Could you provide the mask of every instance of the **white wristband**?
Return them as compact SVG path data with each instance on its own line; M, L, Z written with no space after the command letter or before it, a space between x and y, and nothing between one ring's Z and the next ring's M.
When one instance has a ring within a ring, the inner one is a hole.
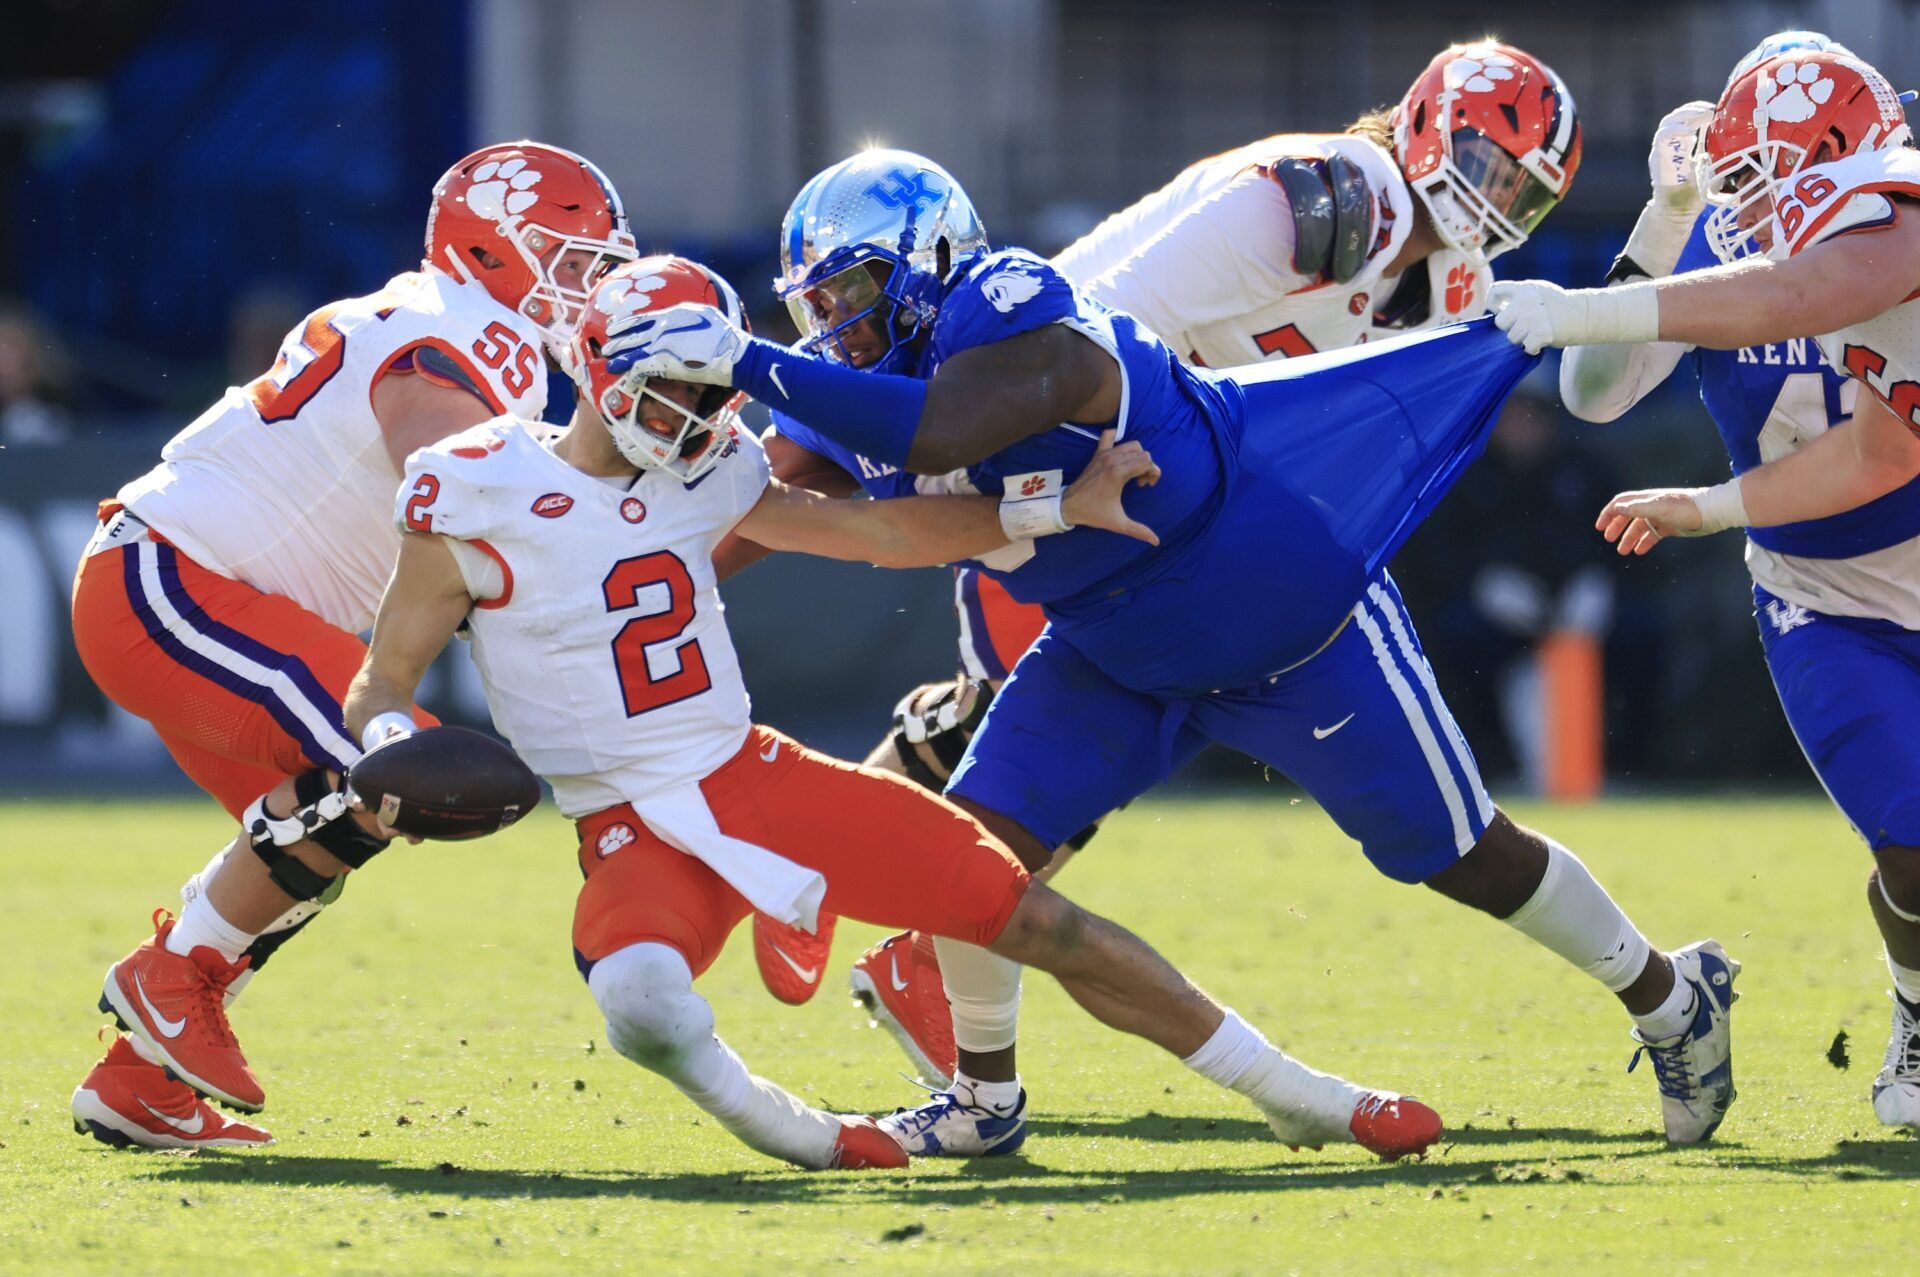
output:
M1731 528L1748 526L1749 522L1740 487L1740 480L1738 476L1712 487L1695 490L1691 495L1701 518L1701 529L1695 535L1708 535Z
M411 735L417 730L417 725L409 715L395 711L388 711L377 715L371 719L363 730L361 738L362 749L369 752L392 737Z
M1005 479L999 514L1002 529L1011 541L1028 540L1069 530L1072 525L1066 520L1062 508L1064 490L1063 471L1057 469L1010 476Z
M1578 290L1587 305L1586 321L1580 344L1640 344L1659 340L1659 305L1656 285L1650 280L1603 289Z
M1672 274L1694 227L1696 216L1695 212L1675 212L1655 198L1643 209L1623 249L1623 255L1655 278Z

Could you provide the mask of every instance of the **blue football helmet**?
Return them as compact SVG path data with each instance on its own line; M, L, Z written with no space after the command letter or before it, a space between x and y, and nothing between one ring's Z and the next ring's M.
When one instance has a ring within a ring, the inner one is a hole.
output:
M945 276L988 246L985 231L968 195L941 166L917 154L891 149L869 149L825 169L803 186L782 222L781 275L774 285L802 334L802 347L855 367L910 373L915 340L935 318Z
M1786 53L1807 50L1833 52L1849 57L1857 56L1840 43L1820 32L1804 30L1783 30L1764 38L1735 66L1727 81L1728 88L1748 71L1764 62Z

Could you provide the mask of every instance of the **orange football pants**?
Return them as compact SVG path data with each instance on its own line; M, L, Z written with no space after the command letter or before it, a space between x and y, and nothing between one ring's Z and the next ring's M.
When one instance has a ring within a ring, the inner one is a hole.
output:
M769 728L755 725L741 751L700 783L721 832L765 848L821 873L828 883L822 911L898 930L912 929L984 945L998 937L1029 885L1028 874L1011 852L963 811L903 778L822 755ZM680 951L697 976L715 961L732 929L753 910L747 900L702 862L657 838L626 804L578 820L580 866L586 880L577 902L573 933L576 961L584 974L597 960L634 943L659 942Z
M73 636L83 664L100 689L120 707L150 722L183 772L235 817L285 778L319 767L343 771L360 753L342 723L341 702L366 650L359 639L283 596L269 595L203 567L148 531L120 545L89 555L79 565L73 592ZM416 707L412 713L423 726L439 721ZM116 513L110 502L102 516Z

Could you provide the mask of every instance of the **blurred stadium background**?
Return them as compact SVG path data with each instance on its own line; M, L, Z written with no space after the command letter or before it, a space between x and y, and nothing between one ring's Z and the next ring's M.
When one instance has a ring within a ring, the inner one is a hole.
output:
M104 704L80 668L66 631L65 592L97 500L152 464L160 444L230 383L258 375L287 329L315 304L369 291L418 260L429 185L448 163L481 142L530 135L591 155L619 184L643 248L698 255L738 281L764 331L790 332L763 284L775 271L775 228L791 194L813 170L872 140L937 156L969 187L996 240L1051 251L1198 157L1276 131L1336 130L1364 110L1396 99L1435 50L1491 31L1546 59L1572 87L1586 130L1586 161L1569 200L1498 273L1597 283L1645 197L1645 138L1670 105L1716 94L1730 66L1759 36L1786 26L1821 28L1873 58L1902 87L1920 81L1920 7L1896 0L1759 3L1615 0L1606 5L1200 0L348 0L317 8L199 0L13 0L0 70L0 789L17 793L131 784L184 787L149 730ZM1812 789L1764 674L1736 539L1674 544L1623 568L1588 529L1593 511L1618 485L1715 479L1726 463L1685 374L1622 424L1579 427L1559 409L1546 376L1509 411L1490 454L1398 566L1449 695L1493 774L1522 770L1528 736L1501 708L1526 702L1535 633L1513 591L1563 601L1605 643L1608 772L1615 786L1760 785ZM753 568L728 593L760 717L845 752L867 746L899 692L953 668L948 582L941 572L890 573L792 558ZM458 718L483 713L474 682L449 661L430 700ZM1258 773L1219 758L1196 765L1200 779L1259 784Z

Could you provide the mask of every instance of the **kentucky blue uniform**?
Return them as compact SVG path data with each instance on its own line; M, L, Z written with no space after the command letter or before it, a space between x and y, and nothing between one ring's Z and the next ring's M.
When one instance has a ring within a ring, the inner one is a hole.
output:
M1920 707L1920 634L1884 618L1832 614L1787 601L1755 583L1755 616L1770 672L1791 728L1826 790L1871 848L1920 845L1920 734L1913 730ZM1828 366L1811 340L1731 351L1697 349L1690 355L1702 395L1738 475L1763 463L1762 436L1794 377L1817 378L1830 427L1848 418L1842 399L1843 377ZM1811 559L1847 559L1893 547L1920 535L1920 479L1865 505L1830 518L1747 531L1751 540L1768 551ZM1698 223L1676 267L1676 273L1719 266ZM1798 385L1802 403L1812 403L1815 388L1805 380Z
M971 262L947 288L917 373L926 378L956 352L1062 322L1114 354L1123 375L1122 407L1114 423L1070 423L1017 442L966 470L975 489L998 495L1007 479L1054 468L1074 479L1108 425L1147 448L1163 470L1157 486L1128 490L1127 511L1161 536L1160 548L1091 528L1039 540L1018 565L982 563L1017 599L1044 604L1050 628L1015 666L948 788L1011 819L1053 847L1160 780L1211 740L1264 761L1298 781L1389 876L1417 882L1445 867L1477 841L1493 813L1469 751L1439 695L1413 629L1383 565L1478 450L1501 401L1532 363L1486 323L1225 374L1184 367L1152 333L1080 295L1041 258L1007 249ZM781 418L780 433L839 464L877 496L901 495L913 485L801 423Z

